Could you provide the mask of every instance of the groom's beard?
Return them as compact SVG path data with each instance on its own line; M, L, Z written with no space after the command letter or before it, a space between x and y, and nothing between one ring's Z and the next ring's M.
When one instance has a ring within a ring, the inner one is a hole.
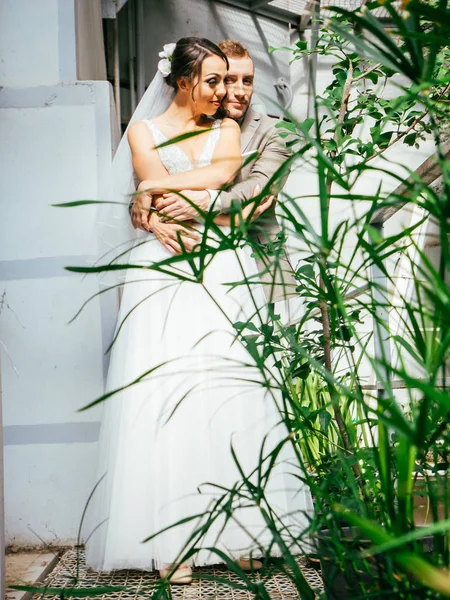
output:
M236 122L241 123L245 116L250 106L250 99L248 103L241 103L241 108L236 108L236 106L233 106L233 103L229 101L224 103L224 108L228 111L229 117L236 121Z

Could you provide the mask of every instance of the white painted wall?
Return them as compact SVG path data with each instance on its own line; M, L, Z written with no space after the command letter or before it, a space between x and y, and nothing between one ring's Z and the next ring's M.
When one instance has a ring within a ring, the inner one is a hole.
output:
M0 55L2 59L0 63L0 86L19 86L28 87L40 85L52 85L62 81L76 81L74 10L73 0L4 0L0 1Z
M435 150L434 142L430 137L421 142L419 149L408 147L400 141L384 153L384 158L390 161L388 170L392 174L379 172L366 173L355 185L352 192L364 195L375 194L381 183L382 194L392 191L399 185L399 181L394 178L394 174L404 179L409 175L409 170L416 170ZM301 159L291 173L284 190L291 198L298 198L298 204L306 214L316 231L320 233L320 212L318 199L314 195L318 194L318 179L316 169ZM292 113L301 123L308 115L307 107L308 73L307 61L303 60L291 64L291 80L296 92L293 103ZM342 221L349 220L363 216L369 205L363 201L348 201L333 199L331 206L330 231L334 230ZM393 235L411 225L412 214L410 208L403 208L385 224L385 236ZM319 57L317 65L317 76L316 85L317 93L321 95L325 87L332 82L331 66L335 61L330 57ZM307 254L305 250L294 236L289 236L288 243L293 264L298 265ZM387 263L388 270L394 280L404 279L405 273L398 273L397 264L400 254L394 254ZM348 236L342 259L350 261L356 241L354 236ZM373 331L373 324L370 316L365 316L364 324L359 327L360 334L366 335ZM389 99L398 95L398 89L393 81L386 86L383 97ZM368 363L361 366L368 383L374 383L374 374ZM299 316L302 312L301 302L292 302L293 314ZM363 139L372 123L365 122L359 134ZM386 169L386 161L375 159L372 166ZM396 326L397 320L391 314L390 325L393 331ZM363 257L356 257L355 270L361 261ZM392 348L392 357L395 362L398 356ZM407 83L397 77L396 84ZM356 286L363 285L365 281L355 282ZM334 186L334 192L339 193L338 188ZM390 285L390 293L395 292ZM367 278L368 274L364 272L363 277Z
M3 398L6 525L7 544L29 545L41 542L69 543L74 541L84 504L94 484L100 410L77 412L80 407L101 394L103 387L103 352L108 332L103 330L99 299L94 301L73 324L67 324L84 301L99 290L95 278L85 280L64 270L64 265L89 265L96 254L95 208L58 209L50 204L98 197L100 183L108 177L112 154L111 117L111 88L108 82L76 82L75 28L73 0L2 0L0 6L0 39L2 58L0 71L0 125L2 177L0 181L1 214L0 225L0 351L1 381ZM115 307L115 298L102 298L103 316Z

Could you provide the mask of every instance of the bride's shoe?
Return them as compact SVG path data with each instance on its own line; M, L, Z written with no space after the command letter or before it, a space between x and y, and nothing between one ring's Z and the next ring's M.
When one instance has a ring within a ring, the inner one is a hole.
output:
M258 571L261 570L263 565L261 561L253 559L249 556L243 556L238 560L236 562L237 564L243 571L248 572Z
M172 574L168 579L169 583L174 584L188 584L192 583L192 570L190 566L185 564L179 566ZM166 579L173 569L173 566L168 568L160 569L159 571L161 579Z

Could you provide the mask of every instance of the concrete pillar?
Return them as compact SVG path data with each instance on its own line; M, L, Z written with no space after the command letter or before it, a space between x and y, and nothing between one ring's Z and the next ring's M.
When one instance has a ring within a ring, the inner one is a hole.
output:
M51 204L99 197L100 190L109 176L114 140L114 111L110 84L106 81L77 81L76 21L74 0L0 0L0 125L2 176L0 183L1 210L0 227L0 295L2 299L0 345L1 391L3 395L5 480L6 543L23 546L40 544L39 540L63 545L73 543L84 504L95 481L96 448L101 410L78 414L79 408L102 393L104 372L103 348L109 343L103 319L111 308L109 323L114 322L115 299L96 299L72 325L67 324L86 299L100 290L96 278L83 281L63 269L68 265L92 264L97 252L96 208L57 209ZM80 76L102 76L100 62L93 61L94 69L81 71ZM78 21L78 32L82 34L86 19ZM77 0L78 4L89 3L92 12L94 0ZM103 50L97 39L95 47L103 56ZM97 26L102 25L97 9ZM85 14L85 5L77 12Z

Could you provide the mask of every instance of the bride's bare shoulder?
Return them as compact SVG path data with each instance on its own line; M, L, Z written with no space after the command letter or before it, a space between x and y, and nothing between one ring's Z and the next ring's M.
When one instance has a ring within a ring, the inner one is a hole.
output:
M237 122L230 118L226 117L222 120L221 127L221 128L226 129L231 132L241 133L240 132L240 128Z
M147 122L142 120L141 121L137 121L130 125L127 132L127 138L131 148L135 148L144 144L148 147L149 143L153 145L153 137L150 129Z

